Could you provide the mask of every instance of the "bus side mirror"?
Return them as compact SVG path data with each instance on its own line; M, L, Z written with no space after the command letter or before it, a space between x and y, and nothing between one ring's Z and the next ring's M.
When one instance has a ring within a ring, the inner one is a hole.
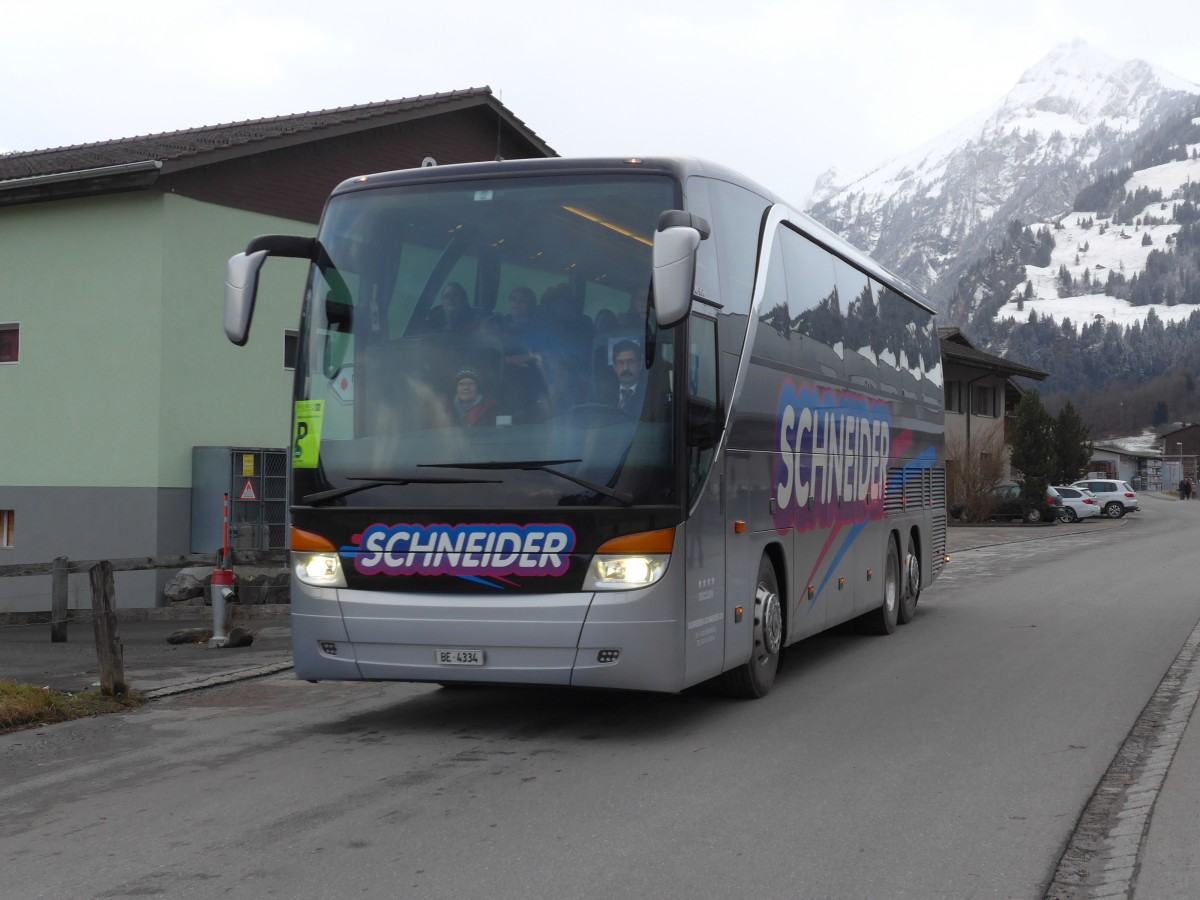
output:
M672 326L685 318L689 311L693 292L696 266L695 252L701 240L701 233L695 227L681 225L668 227L655 233L653 247L653 281L654 305L659 326L664 328Z
M256 299L260 269L268 255L308 259L313 259L318 246L315 238L299 236L279 235L262 235L252 239L248 244L245 251L232 257L228 262L225 289L224 325L227 338L237 346L244 346L248 338Z
M224 328L228 339L237 346L244 346L248 339L257 293L259 272L268 254L268 250L261 250L248 254L238 253L229 260L225 285Z

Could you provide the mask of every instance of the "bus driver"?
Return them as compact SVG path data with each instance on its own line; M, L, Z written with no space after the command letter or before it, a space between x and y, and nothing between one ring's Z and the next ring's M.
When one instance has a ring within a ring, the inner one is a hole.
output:
M614 344L612 354L612 368L616 378L618 391L616 396L611 398L616 402L617 407L633 418L639 418L645 394L645 372L642 348L632 339L623 339Z

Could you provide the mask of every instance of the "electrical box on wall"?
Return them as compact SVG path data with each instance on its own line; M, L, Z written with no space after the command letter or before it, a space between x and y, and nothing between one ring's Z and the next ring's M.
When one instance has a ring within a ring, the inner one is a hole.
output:
M287 450L270 448L193 447L191 523L191 553L215 553L223 546L224 496L229 494L229 544L233 550L279 550L287 547Z

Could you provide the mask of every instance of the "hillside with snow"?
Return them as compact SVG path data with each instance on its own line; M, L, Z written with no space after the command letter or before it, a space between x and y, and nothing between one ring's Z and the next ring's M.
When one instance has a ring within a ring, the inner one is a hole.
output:
M1180 303L1132 306L1127 300L1104 293L1108 272L1119 272L1127 278L1144 271L1151 250L1169 251L1182 225L1170 221L1172 204L1183 199L1188 186L1200 184L1200 158L1188 158L1137 171L1124 185L1130 195L1143 188L1161 192L1163 199L1146 205L1136 214L1138 219L1165 219L1164 223L1135 226L1112 225L1104 210L1076 211L1062 216L1053 234L1055 245L1047 267L1025 266L1027 280L1015 286L1011 297L997 312L996 319L1026 320L1031 311L1060 323L1067 318L1077 328L1092 321L1114 322L1122 326L1144 321L1150 309L1165 323L1186 320L1200 306ZM1090 282L1093 292L1080 296L1063 296L1060 274L1064 267L1074 283ZM1200 157L1200 144L1191 144L1186 147L1188 157ZM1055 228L1055 222L1032 223L1035 231L1043 227Z
M1059 46L1023 75L1013 89L996 103L939 138L860 177L847 180L833 170L818 179L808 210L811 215L925 290L939 305L945 302L958 276L987 250L1011 220L1050 221L1069 209L1077 192L1100 173L1126 164L1141 135L1184 109L1200 91L1200 87L1141 60L1119 61L1080 41Z

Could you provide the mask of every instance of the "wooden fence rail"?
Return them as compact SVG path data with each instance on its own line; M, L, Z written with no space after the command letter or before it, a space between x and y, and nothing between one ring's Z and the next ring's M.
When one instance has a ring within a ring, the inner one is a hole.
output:
M68 575L73 574L90 574L95 567L102 564L108 566L111 572L124 572L201 567L215 568L221 565L255 566L287 563L287 551L238 551L232 560L224 560L222 554L200 554L103 560L69 560L62 556L49 563L27 563L0 566L0 577L22 577L51 575L51 642L65 642L67 638L68 606Z
M127 692L124 678L122 649L116 622L114 572L225 566L232 567L235 561L223 559L221 554L132 558L127 559L75 561L60 557L49 563L19 564L0 566L0 577L52 576L51 617L51 642L65 642L67 638L68 606L68 575L88 573L90 581L94 631L101 676L101 692L113 697ZM261 565L287 563L287 551L243 552L237 554L236 565Z
M220 554L194 554L188 555L99 560L67 561L68 574L82 574L90 572L91 568L100 562L109 562L114 572L196 567L216 567L220 561ZM233 565L264 565L274 563L286 563L288 553L282 550L272 551L239 551L234 556ZM0 577L53 575L57 561L52 562L0 565Z

